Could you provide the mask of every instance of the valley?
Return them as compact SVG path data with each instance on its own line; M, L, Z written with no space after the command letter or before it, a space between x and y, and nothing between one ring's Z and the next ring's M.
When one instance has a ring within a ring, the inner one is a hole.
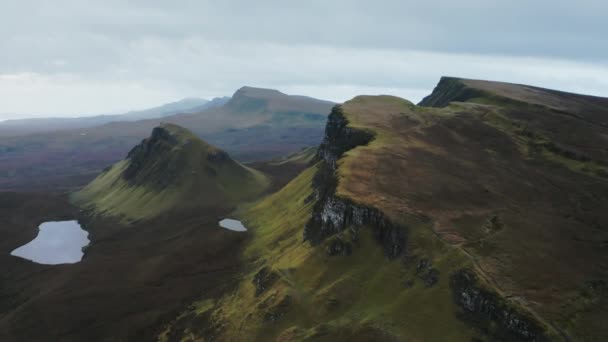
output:
M276 90L247 87L242 87L228 100L221 101L208 108L190 107L194 114L181 107L168 112L153 111L151 115L165 114L161 117L127 121L115 121L78 128L55 129L50 131L14 136L0 136L0 191L73 191L93 180L103 169L123 158L133 147L150 134L153 128L164 122L176 124L189 129L196 135L225 150L242 163L274 159L297 151L302 148L316 145L321 141L326 117L332 106L332 102L301 96L287 95Z
M608 312L608 259L607 248L608 156L607 99L514 84L444 77L419 105L395 96L358 96L328 110L318 147L277 143L271 135L263 160L245 163L211 141L203 141L193 126L166 122L151 126L145 137L84 186L70 192L0 192L0 263L5 270L0 287L0 341L86 340L185 341L598 341L608 338L603 322ZM80 263L44 266L8 254L35 238L41 222L77 220L91 240ZM269 95L267 90L244 88L227 103L236 114L260 106L283 112L283 102L251 101ZM272 120L298 121L302 114ZM272 98L290 99L271 91ZM187 118L202 122L198 114Z
M214 298L234 286L241 267L240 252L250 237L249 233L220 228L219 221L231 214L238 203L261 196L267 187L275 186L275 177L262 175L234 161L224 152L203 142L190 132L178 126L166 124L158 128L123 160L107 171L80 194L69 195L60 193L0 193L2 238L0 262L4 271L0 285L0 341L18 340L41 341L49 339L67 341L100 340L151 340L159 332L161 323L170 319L204 292L206 297ZM58 265L45 265L9 255L13 249L34 239L42 222L77 220L87 232L91 241L84 249L84 258L78 263ZM267 166L275 174L292 173L304 167L282 160ZM161 196L158 203L180 200L175 205L150 207L153 196ZM95 190L111 188L117 190L111 195ZM107 202L104 198L119 196L119 202ZM181 189L169 197L164 196L169 189ZM137 189L146 189L151 196L141 197L142 191ZM81 208L75 207L73 200L82 204ZM248 186L252 191L246 192L242 186ZM123 172L129 175L125 183ZM165 178L153 178L153 173Z

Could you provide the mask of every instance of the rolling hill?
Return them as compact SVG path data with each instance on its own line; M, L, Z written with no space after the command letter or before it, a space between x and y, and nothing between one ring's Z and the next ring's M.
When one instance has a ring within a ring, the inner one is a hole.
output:
M393 96L359 96L333 109L327 122L324 140L317 152L314 164L276 193L236 212L254 232L241 257L246 266L238 286L219 299L203 294L171 322L163 326L159 341L178 341L183 339L313 341L357 340L366 341L600 341L608 339L608 333L603 323L608 315L608 231L608 149L608 99L511 84L443 77L431 95L417 105Z
M108 115L100 115L83 117L67 118L54 117L46 118L19 119L2 121L0 123L0 137L25 135L35 133L39 133L93 127L113 122L128 121L134 121L158 118L183 113L193 113L202 111L209 108L220 106L229 101L228 97L216 98L209 101L204 99L194 98L187 98L174 102L165 104L157 107L120 114Z
M301 96L290 96L274 90L248 87L243 87L225 104L196 113L167 116L160 119L153 119L130 122L113 122L99 126L70 130L0 138L0 190L74 190L87 183L106 167L118 161L136 144L161 122L173 123L185 127L208 142L225 150L236 159L242 162L271 159L297 151L306 146L317 145L322 139L324 124L333 103Z
M149 219L169 211L183 210L187 211L200 207L209 207L219 203L223 206L229 206L260 194L268 185L268 181L263 174L240 164L231 159L226 152L206 143L184 128L171 124L163 124L153 129L152 134L129 152L127 158L117 163L105 171L84 188L73 195L73 199L79 206L87 208L98 215L109 215L123 217L127 220L136 220Z

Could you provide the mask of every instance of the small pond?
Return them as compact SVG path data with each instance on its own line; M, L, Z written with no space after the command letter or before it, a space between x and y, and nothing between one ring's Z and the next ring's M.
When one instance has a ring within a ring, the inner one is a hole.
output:
M40 264L48 264L52 265L57 264L76 263L82 260L83 254L82 248L89 244L88 234L79 224L75 219L71 221L55 221L42 223L39 227L39 232L35 239L24 245L12 251L11 255L27 259Z
M232 219L227 218L220 221L219 224L222 228L225 228L230 230L242 232L247 231L247 229L240 221Z

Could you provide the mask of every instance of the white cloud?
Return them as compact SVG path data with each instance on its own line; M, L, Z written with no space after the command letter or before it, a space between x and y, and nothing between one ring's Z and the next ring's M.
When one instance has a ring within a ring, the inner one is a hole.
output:
M113 113L151 106L189 96L210 97L230 94L241 85L262 86L341 102L359 94L393 94L415 101L429 93L442 75L508 81L608 97L608 44L603 16L608 5L600 1L584 0L574 7L562 0L530 2L500 2L479 0L414 2L386 0L374 5L366 1L314 1L288 5L271 0L254 3L233 0L224 2L188 1L109 1L92 3L64 0L53 2L25 0L12 4L0 4L0 51L7 52L0 55L0 114L0 118L33 115L86 115L94 113Z
M188 96L210 97L230 94L241 85L248 85L276 88L289 93L297 93L341 102L359 94L390 94L404 97L416 102L430 92L442 75L498 80L528 84L569 91L586 93L600 96L608 94L608 69L605 65L539 58L495 56L400 50L320 47L207 41L200 39L177 41L148 39L132 43L119 62L99 71L82 75L75 73L20 73L0 75L0 107L4 113L74 115L118 112L150 106Z

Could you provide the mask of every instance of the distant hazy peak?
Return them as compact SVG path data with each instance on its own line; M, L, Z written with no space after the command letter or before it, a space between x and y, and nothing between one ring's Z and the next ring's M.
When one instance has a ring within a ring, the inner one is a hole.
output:
M259 88L248 86L243 86L234 93L233 98L237 98L242 96L258 98L266 98L280 96L287 96L287 95L277 90L273 89L263 88Z

